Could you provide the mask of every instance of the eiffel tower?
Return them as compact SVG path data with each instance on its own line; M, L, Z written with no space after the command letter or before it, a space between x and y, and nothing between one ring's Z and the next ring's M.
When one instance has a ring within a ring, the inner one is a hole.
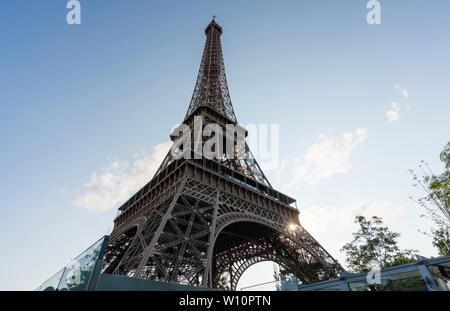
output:
M304 285L337 277L337 273L343 270L336 260L303 228L299 221L299 211L294 207L295 199L275 190L267 179L244 140L240 147L234 146L234 156L230 158L219 153L215 158L209 159L203 156L181 157L174 156L173 146L151 180L119 208L104 260L103 272L126 276L207 287L217 287L217 281L224 273L228 276L231 289L236 289L238 281L246 269L261 261L274 261L298 277ZM205 30L206 40L199 72L191 101L183 123L190 129L194 128L196 120L202 120L202 129L209 124L217 124L221 127L238 124L231 101L226 79L220 38L223 30L213 19ZM173 132L171 138L176 143L179 137ZM236 156L238 150L241 156ZM184 152L181 147L177 150Z

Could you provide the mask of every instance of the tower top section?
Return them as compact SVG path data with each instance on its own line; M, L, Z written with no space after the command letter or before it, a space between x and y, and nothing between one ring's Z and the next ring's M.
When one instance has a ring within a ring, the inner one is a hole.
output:
M205 30L206 40L197 80L189 107L185 119L186 119L199 108L203 106L208 106L231 121L231 123L237 123L228 88L221 45L220 37L222 33L222 29L215 21L215 16Z
M205 31L205 35L208 35L208 32L212 31L210 30L215 30L219 32L219 37L222 33L222 29L215 21L215 16L213 16L213 18L209 25L206 27Z

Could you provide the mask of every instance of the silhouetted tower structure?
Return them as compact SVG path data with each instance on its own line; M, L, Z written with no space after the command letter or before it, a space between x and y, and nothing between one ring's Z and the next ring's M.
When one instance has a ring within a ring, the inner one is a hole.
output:
M337 262L299 223L299 212L294 206L294 199L273 189L245 142L240 151L235 145L235 155L232 159L220 154L212 160L202 156L189 159L175 157L170 150L154 177L141 189L119 208L119 214L114 221L114 228L110 236L110 243L105 256L104 272L126 276L210 287L215 287L217 278L225 273L229 275L231 288L235 289L239 279L248 267L262 261L274 261L295 274L305 284L324 280L337 276L337 272L343 270ZM192 98L183 123L193 130L195 120L201 118L203 128L209 124L219 124L224 130L227 124L238 125L231 101L226 79L220 38L223 30L213 19L205 30L206 40L199 72ZM176 143L180 133L172 133L171 137Z

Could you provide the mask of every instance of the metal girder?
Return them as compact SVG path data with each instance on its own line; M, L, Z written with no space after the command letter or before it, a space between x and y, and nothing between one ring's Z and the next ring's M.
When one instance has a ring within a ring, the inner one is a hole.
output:
M187 119L196 109L202 106L209 106L232 121L233 123L237 123L237 121L231 101L227 83L220 39L222 29L213 21L208 25L206 33L206 40L199 72L193 94L186 116Z
M294 231L287 228L292 221L292 213L278 213L236 197L193 179L186 178L177 192L159 206L154 208L146 223L134 237L121 261L114 269L106 267L105 271L125 275L171 282L187 283L193 285L214 286L214 278L224 272L231 272L231 287L235 288L243 272L250 266L260 261L271 260L287 267L294 265L311 267L315 269L303 269L305 275L299 275L299 279L306 283L321 280L325 277L335 276L341 268L335 260L299 225ZM250 224L257 224L255 231L258 238L254 238L248 233L243 234L244 238L240 240L235 238L226 240L228 228L235 230L243 230Z
M230 274L230 284L232 289L236 288L239 279L247 268L260 261L271 260L290 269L305 284L337 276L342 267L332 257L299 223L297 210L290 206L295 200L273 189L251 152L247 144L235 144L233 146L234 158L223 153L214 159L177 159L169 151L152 180L141 189L119 208L120 213L116 218L104 262L104 272L155 280L213 287L215 278L226 272ZM184 122L193 130L195 117L200 116L204 127L215 122L225 131L228 124L236 125L237 121L229 94L225 73L220 37L223 29L213 20L206 29L206 41L196 85ZM297 225L292 231L288 228L293 224ZM202 145L208 138L202 137Z

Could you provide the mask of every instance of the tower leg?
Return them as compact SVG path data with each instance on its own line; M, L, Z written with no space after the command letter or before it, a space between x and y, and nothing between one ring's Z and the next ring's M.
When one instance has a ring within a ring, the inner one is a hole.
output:
M216 201L214 205L214 208L212 222L210 228L210 232L208 242L208 252L206 260L206 265L202 282L203 286L212 288L214 285L214 280L212 266L214 246L214 241L218 211L219 199L219 191L217 191L216 197Z
M157 230L154 235L150 243L146 248L142 258L135 272L134 276L137 277L141 276L142 271L148 260L151 255L155 245L159 238L162 231L166 224L169 217L170 217L175 204L178 197L185 184L185 179L177 191L170 204L159 225Z

